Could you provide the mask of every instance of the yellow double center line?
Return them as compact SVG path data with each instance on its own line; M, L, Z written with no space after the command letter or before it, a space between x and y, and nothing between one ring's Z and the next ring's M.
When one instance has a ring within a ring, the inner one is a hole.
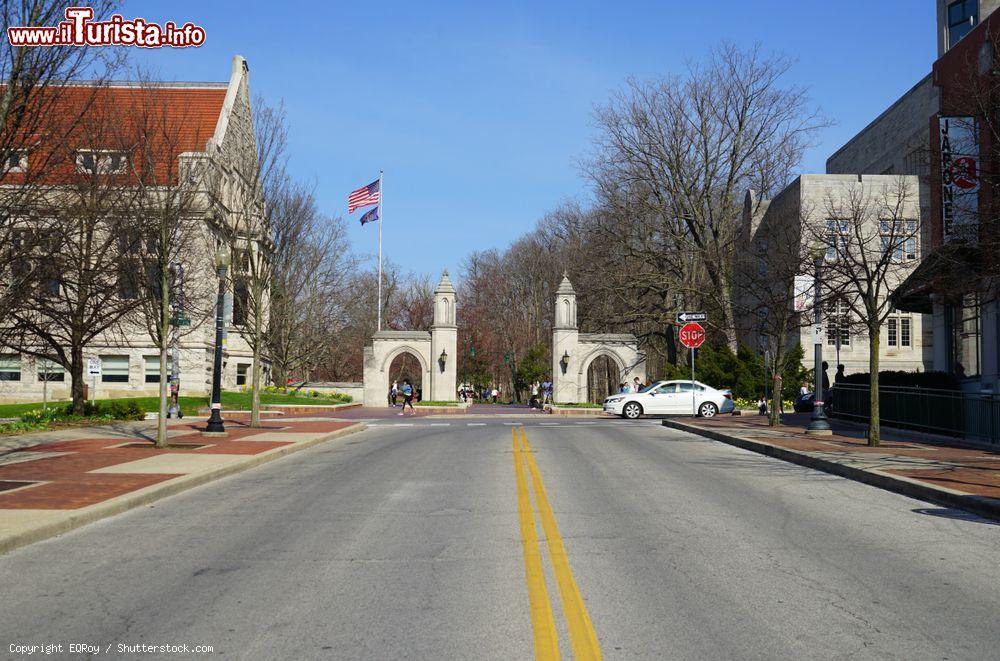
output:
M545 580L542 558L535 522L535 511L531 503L525 466L531 478L531 484L563 609L574 657L577 661L602 659L597 636L570 568L568 557L529 442L523 428L513 428L512 433L514 465L517 486L519 515L536 659L540 661L558 660L560 656L556 628Z

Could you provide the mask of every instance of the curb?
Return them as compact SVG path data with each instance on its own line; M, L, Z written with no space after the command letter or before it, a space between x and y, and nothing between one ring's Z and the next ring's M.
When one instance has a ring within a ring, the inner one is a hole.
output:
M363 422L355 424L297 444L276 448L257 455L252 455L245 461L215 469L204 473L184 475L83 508L61 520L54 521L23 532L0 538L0 555L21 547L56 536L94 522L159 500L225 477L236 474L319 444L344 436L365 430L367 426Z
M746 450L849 479L915 499L943 506L965 510L992 519L1000 520L1000 500L933 486L909 478L861 469L767 443L743 438L670 420L663 419L662 426L698 435Z

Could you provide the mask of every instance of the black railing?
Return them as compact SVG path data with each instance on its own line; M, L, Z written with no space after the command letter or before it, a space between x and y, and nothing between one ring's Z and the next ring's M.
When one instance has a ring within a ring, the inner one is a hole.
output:
M1000 394L979 393L906 387L879 386L881 423L887 426L936 433L996 444L1000 444ZM840 383L835 385L833 393L834 416L866 423L870 417L870 389L868 385Z

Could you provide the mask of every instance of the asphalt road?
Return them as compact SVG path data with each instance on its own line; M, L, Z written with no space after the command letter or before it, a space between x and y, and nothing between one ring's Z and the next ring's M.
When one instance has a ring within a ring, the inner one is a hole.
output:
M100 646L99 658L200 658L195 654L117 653L119 645L210 645L214 654L243 659L553 659L544 646L547 627L564 659L586 654L585 628L589 626L605 659L1000 659L1000 525L660 427L649 421L525 425L527 444L514 444L511 421L421 422L391 422L0 557L0 656L16 657L9 645L62 644L67 659L70 642Z

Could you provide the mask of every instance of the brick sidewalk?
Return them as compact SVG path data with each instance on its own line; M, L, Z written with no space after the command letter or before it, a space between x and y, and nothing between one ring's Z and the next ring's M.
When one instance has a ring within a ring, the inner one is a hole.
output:
M926 436L894 430L885 433L879 447L869 447L864 438L864 431L833 422L834 436L812 436L805 433L809 414L786 416L781 427L768 427L766 417L750 416L732 417L724 416L708 419L665 420L663 425L698 433L751 450L861 481L917 498L970 510L1000 519L1000 450L978 449L946 445L944 439L929 443Z
M285 419L264 421L262 428L250 428L238 420L226 420L228 437L202 437L205 419L186 419L170 425L170 446L162 449L154 448L148 429L141 427L104 427L64 430L66 439L46 433L37 434L37 443L28 446L31 435L19 437L0 453L0 552L64 531L85 523L250 467L351 431L363 429L363 425L350 421L316 418Z

